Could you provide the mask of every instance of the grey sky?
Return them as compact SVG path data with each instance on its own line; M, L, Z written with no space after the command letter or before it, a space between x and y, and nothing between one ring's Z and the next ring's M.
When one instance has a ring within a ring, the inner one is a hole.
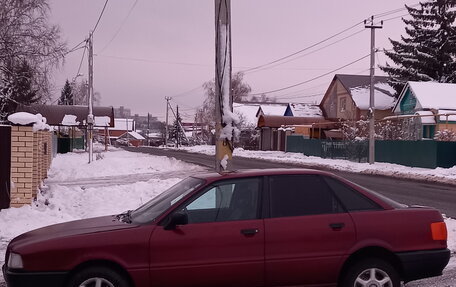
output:
M130 15L126 18L136 0L110 0L94 36L94 89L101 93L102 105L125 106L131 108L133 113L145 114L149 112L163 120L165 112L165 96L173 97L173 106L178 104L181 111L190 117L194 114L194 109L203 103L204 95L201 85L214 77L215 32L214 21L214 0L138 0ZM231 0L233 67L234 72L262 65L305 48L358 23L370 16L416 4L418 1L385 0L381 1L365 0ZM282 65L245 74L244 80L252 87L253 94L280 88L311 79L347 64L368 54L370 47L370 31L360 24L340 36L301 54L300 58ZM63 37L71 48L83 40L94 26L106 0L50 0L52 12L51 21L61 27ZM333 74L291 89L268 95L275 96L279 102L318 102L332 79ZM385 21L383 29L376 31L376 47L390 49L388 38L398 39L404 32L404 25L398 16L407 15L406 10L379 18ZM83 50L79 50L66 56L65 65L55 73L55 98L59 97L65 78L70 80L76 76ZM368 57L336 73L368 74L369 61ZM331 46L308 55L309 53L359 31L363 31ZM380 52L375 60L383 65L387 59ZM82 65L82 73L87 76L87 57Z

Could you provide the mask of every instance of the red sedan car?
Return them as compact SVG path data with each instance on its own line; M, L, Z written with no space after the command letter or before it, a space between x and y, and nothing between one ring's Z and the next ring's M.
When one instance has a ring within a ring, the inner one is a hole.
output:
M7 249L3 272L8 286L130 287L236 286L335 286L400 287L400 282L441 275L449 260L450 252L447 248L447 230L441 214L433 208L403 205L328 173L318 170L256 170L218 174L214 173L189 177L137 209L123 214L76 221L46 227L23 234L12 240Z

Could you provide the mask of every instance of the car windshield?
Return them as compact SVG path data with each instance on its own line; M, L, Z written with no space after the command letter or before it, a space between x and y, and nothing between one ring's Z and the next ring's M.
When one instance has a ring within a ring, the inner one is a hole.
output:
M179 201L191 192L203 184L205 180L189 177L176 184L159 195L155 197L137 209L131 212L131 222L141 224L153 221L156 218L170 207Z

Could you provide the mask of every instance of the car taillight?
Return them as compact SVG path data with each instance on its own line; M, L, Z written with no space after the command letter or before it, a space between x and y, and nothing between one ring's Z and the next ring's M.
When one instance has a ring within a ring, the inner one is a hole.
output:
M435 240L447 240L447 230L445 222L436 222L431 224L432 239Z

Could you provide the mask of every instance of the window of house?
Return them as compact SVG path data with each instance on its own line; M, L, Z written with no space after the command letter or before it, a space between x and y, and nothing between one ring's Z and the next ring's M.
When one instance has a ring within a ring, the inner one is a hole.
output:
M340 98L340 104L339 102L340 112L345 112L346 110L346 97L342 97L344 98Z
M272 217L285 217L311 215L339 213L344 211L342 207L337 199L330 190L329 187L319 175L282 175L280 176L274 176L270 177L270 208Z

